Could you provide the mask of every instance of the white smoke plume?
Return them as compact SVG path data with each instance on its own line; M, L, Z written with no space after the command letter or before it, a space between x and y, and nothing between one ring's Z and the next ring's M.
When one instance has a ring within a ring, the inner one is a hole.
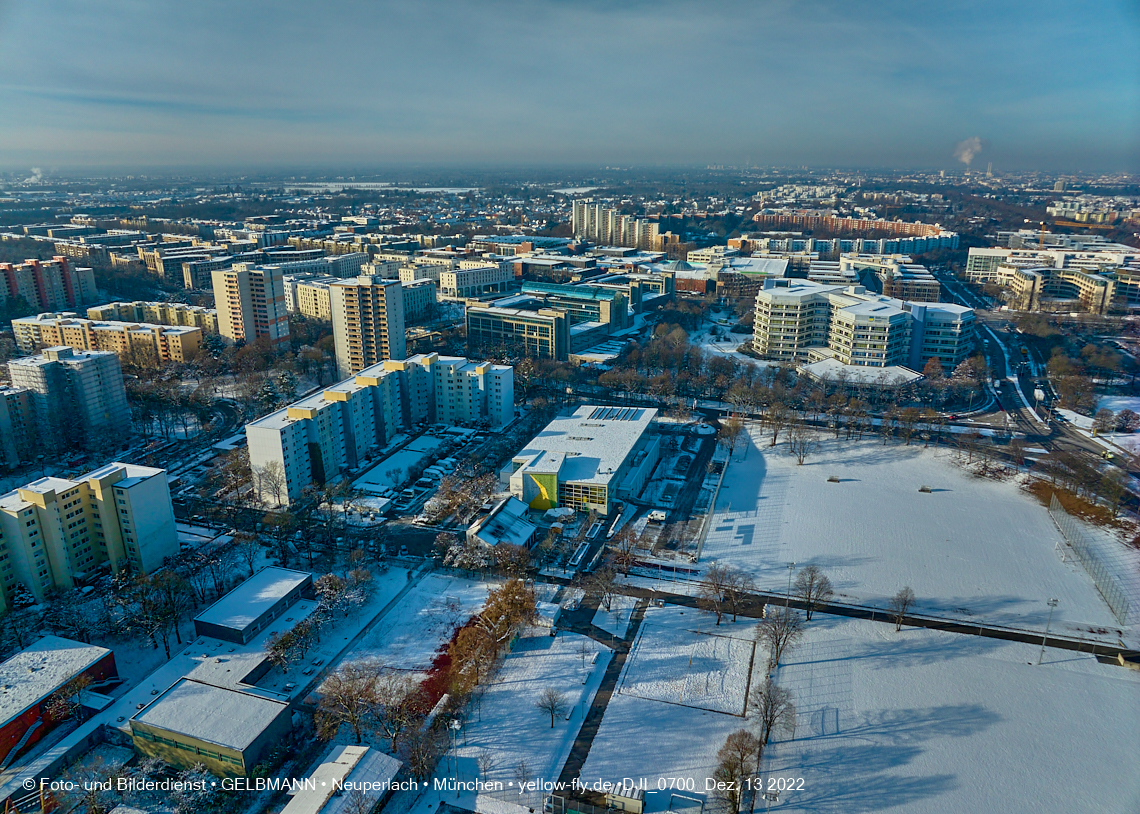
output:
M42 170L38 167L32 167L31 170L32 175L23 182L27 184L29 183L36 184L42 182Z
M969 167L974 157L983 150L983 143L981 139L975 136L964 140L957 144L954 151L954 157L958 160L964 163Z

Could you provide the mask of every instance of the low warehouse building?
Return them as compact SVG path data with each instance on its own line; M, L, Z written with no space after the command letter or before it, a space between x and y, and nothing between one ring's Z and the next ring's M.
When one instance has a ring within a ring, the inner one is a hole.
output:
M218 776L249 776L257 764L267 756L272 746L283 743L291 731L291 712L286 702L251 693L237 691L183 678L130 719L130 725L134 747L140 754L159 758L173 766L188 769L199 763Z
M268 567L262 569L221 598L194 619L195 634L244 644L251 640L270 623L303 598L312 596L312 575L306 572L276 567Z

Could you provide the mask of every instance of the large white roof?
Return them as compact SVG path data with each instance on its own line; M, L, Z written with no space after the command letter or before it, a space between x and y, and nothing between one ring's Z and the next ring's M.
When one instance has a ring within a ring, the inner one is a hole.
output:
M256 573L198 615L195 620L241 631L289 593L312 576L308 573L277 567L266 567Z
M252 694L215 686L183 678L136 715L133 720L199 740L240 751L246 749L288 707L287 703Z
M535 471L557 471L559 481L607 484L629 455L654 419L658 411L654 408L615 407L587 405L581 407L571 415L555 418L514 457L515 461L526 460L525 468Z
M42 638L0 665L0 726L5 725L64 685L72 678L90 667L110 653L109 649L49 635Z

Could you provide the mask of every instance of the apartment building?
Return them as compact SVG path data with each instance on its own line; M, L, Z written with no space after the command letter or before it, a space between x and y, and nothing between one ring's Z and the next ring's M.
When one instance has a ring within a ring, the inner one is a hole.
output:
M203 332L198 328L141 323L84 319L71 312L61 312L14 319L12 324L17 346L27 354L40 347L67 346L77 350L113 351L120 359L143 365L154 366L170 362L186 362L197 356Z
M439 294L441 298L454 300L477 299L507 291L514 278L514 273L509 263L496 264L490 263L473 264L464 268L469 261L462 261L458 269L441 271L439 275Z
M931 358L937 357L945 368L954 368L968 357L974 342L974 314L972 309L950 304L910 302L871 293L861 286L828 285L808 280L792 279L772 279L757 293L753 347L766 358L789 362L833 358L845 365L861 367L907 367L920 372Z
M246 433L255 488L265 504L280 505L299 498L303 489L313 483L320 484L361 467L369 455L384 446L395 434L421 422L446 422L472 425L484 423L497 429L513 421L513 367L429 354L414 356L406 360L387 360L364 369L350 378L246 425Z
M0 385L0 464L14 469L22 463L32 460L37 447L36 438L36 421L35 410L31 391L26 388Z
M203 333L218 333L218 318L216 309L174 302L160 302L137 301L133 302L115 302L105 305L87 308L87 319L99 321L143 322L161 325L195 327L200 329Z
M121 368L116 354L105 351L76 351L69 346L46 348L41 355L16 359L7 364L13 387L27 389L30 393L36 420L36 436L47 449L58 449L73 446L92 447L104 442L117 443L130 433L130 411L127 403Z
M405 322L402 282L366 275L332 284L329 288L336 357L339 375L345 378L370 366L387 359L403 359L406 355Z
M179 550L165 470L115 462L74 479L45 477L0 496L0 584L4 598L9 599L17 584L25 586L41 602L52 588L69 589L86 583L107 569L117 572L125 567L146 574L162 566L166 558L176 556Z
M61 310L74 307L95 301L98 296L92 268L73 267L68 258L61 255L49 260L30 259L21 264L0 263L0 308L20 300L38 311Z
M922 265L913 263L908 255L889 255L842 254L839 261L839 273L851 272L868 289L887 296L901 299L928 302L939 302L942 289L936 278Z
M283 273L276 267L251 267L246 264L236 264L231 268L211 272L220 334L232 343L252 342L264 338L275 345L287 340L289 334L288 315L285 305Z
M659 241L659 227L657 222L628 215L621 215L617 210L594 203L590 200L575 200L572 205L572 228L575 236L589 239L601 245L626 246L649 250L657 249Z
M339 280L338 278L313 272L301 272L294 274L288 274L283 277L283 287L287 312L299 313L310 318L331 322L331 300L328 287Z
M466 327L469 352L484 348L512 348L527 356L567 361L571 352L570 333L571 322L566 310L554 308L537 308L533 310L482 304L477 305L469 304L466 309Z
M401 289L405 324L411 324L434 317L437 309L437 284L431 280L419 280L414 282L406 283L401 282Z

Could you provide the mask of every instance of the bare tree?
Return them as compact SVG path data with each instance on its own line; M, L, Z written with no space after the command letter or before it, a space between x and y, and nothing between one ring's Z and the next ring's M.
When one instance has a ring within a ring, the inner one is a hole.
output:
M725 742L718 752L718 764L714 774L715 786L714 793L721 801L727 814L738 814L744 801L745 790L756 784L748 782L756 775L754 771L761 746L758 737L744 729L740 729L728 735Z
M615 537L611 545L613 552L613 561L619 572L624 576L628 576L632 567L637 559L636 551L640 542L638 534L632 526L625 526Z
M728 448L730 455L734 451L735 447L739 440L745 429L745 425L743 421L740 417L734 415L722 423L718 432L718 439L722 444Z
M530 780L532 776L532 771L528 763L524 760L520 760L514 768L514 777L516 785L523 788Z
M535 705L538 709L549 714L551 719L551 728L553 728L555 723L555 718L565 713L567 708L567 701L564 693L552 687L547 687L540 695Z
M763 751L774 734L781 731L795 733L796 711L790 691L777 685L769 675L763 682L753 685L749 695L749 701L752 722L757 734L755 773L759 775ZM753 808L756 803L753 797Z
M756 626L756 640L766 646L769 655L768 664L769 671L773 670L788 651L803 637L803 620L797 611L784 607L767 605L765 617Z
M378 801L377 797L369 795L360 789L353 789L348 793L342 808L345 814L371 814L375 808Z
M376 681L377 673L376 667L361 663L351 663L342 666L329 676L320 689L320 697L315 718L318 734L324 740L331 740L343 724L348 724L352 730L357 744L361 743L366 726L377 703Z
M270 461L260 467L253 467L252 472L258 496L263 502L275 506L283 505L287 489L286 474L279 461Z
M764 423L766 427L772 434L771 446L775 446L778 442L779 434L788 424L790 420L790 412L788 408L778 396L773 395L772 400L764 416Z
M234 547L237 557L248 566L250 577L254 574L257 562L261 554L262 547L256 536L249 532L238 531L234 535Z
M796 577L794 585L795 594L805 604L806 620L810 621L816 606L827 602L833 595L833 589L829 578L815 565L808 565L800 570Z
M727 566L713 562L706 570L698 588L698 597L701 606L716 615L716 624L719 625L723 619L727 588L730 577L731 569Z
M888 608L896 625L896 632L900 631L904 623L906 615L914 604L916 598L912 589L908 586L903 586L891 599L888 604Z
M803 465L809 455L813 453L818 445L817 434L813 429L801 424L793 424L788 431L788 445L789 453L795 457L798 465Z
M93 682L91 676L84 674L79 674L72 678L47 699L44 710L52 722L59 723L80 715L82 711L81 695Z
M374 708L373 713L378 729L390 740L392 753L396 751L396 740L405 729L419 717L417 682L407 673L390 670L383 670L373 667L379 672L374 685Z
M482 749L477 753L476 761L480 778L486 779L497 764L497 759L495 753L488 749Z
M737 622L737 614L745 599L755 591L755 582L751 574L737 568L730 568L726 576L724 586L724 598L733 617L733 622Z
M615 572L611 568L603 567L594 572L587 580L585 586L588 592L599 597L601 606L608 611L612 609L612 603L617 587Z

